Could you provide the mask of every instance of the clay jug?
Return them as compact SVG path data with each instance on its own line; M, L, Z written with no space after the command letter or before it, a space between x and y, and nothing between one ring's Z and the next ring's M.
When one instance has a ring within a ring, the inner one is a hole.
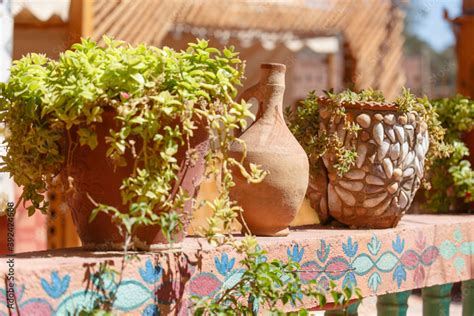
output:
M289 232L289 225L295 217L303 202L308 183L309 173L309 165L307 155L289 130L284 120L282 106L285 87L285 75L286 67L282 64L261 64L261 80L254 86L243 92L241 99L247 100L254 98L258 100L259 107L256 119L240 137L246 144L247 151L244 165L248 168L251 162L259 165L269 173L262 182L257 184L250 184L237 169L233 171L234 179L236 186L231 189L230 195L243 209L243 233L247 233L246 226L254 235L269 236L286 236ZM236 142L231 149L231 155L239 160L243 155L243 146Z

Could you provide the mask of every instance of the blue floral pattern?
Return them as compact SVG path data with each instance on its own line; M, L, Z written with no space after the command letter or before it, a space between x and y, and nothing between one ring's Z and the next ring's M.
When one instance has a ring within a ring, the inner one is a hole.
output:
M145 269L141 268L139 269L139 273L141 277L146 283L150 284L154 284L160 280L162 276L163 270L159 265L154 266L150 259L148 259L145 264Z
M216 268L221 275L225 277L233 268L235 263L235 258L232 258L230 261L228 256L226 252L222 253L220 260L217 256L214 259Z
M60 278L58 272L54 270L51 274L51 283L44 279L42 277L40 281L43 289L49 296L56 299L62 296L67 290L69 286L70 281L70 277L71 276L67 275L62 278Z

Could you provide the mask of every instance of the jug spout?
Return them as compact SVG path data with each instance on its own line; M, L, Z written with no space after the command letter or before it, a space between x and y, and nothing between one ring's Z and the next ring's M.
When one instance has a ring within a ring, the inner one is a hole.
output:
M260 83L270 85L276 85L285 86L285 79L286 67L284 64L274 63L261 63L261 68Z

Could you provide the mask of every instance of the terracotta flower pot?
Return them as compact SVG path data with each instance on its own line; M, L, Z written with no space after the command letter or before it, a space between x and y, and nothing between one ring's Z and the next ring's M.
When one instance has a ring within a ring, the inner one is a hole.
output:
M287 127L283 117L282 108L283 97L285 86L285 66L281 64L261 64L261 77L259 83L243 93L242 98L248 100L253 97L259 101L259 108L255 122L239 137L246 142L247 154L245 161L246 167L250 162L260 165L269 173L262 182L257 184L249 184L237 169L233 172L236 186L231 189L230 196L243 207L243 219L253 234L265 236L283 236L289 233L288 226L295 217L303 202L308 183L308 159L304 151ZM231 147L231 155L238 159L242 157L243 147L237 143Z
M361 128L356 139L352 137L343 128L343 120L331 119L328 107L334 102L326 98L320 98L320 103L321 131L335 132L348 148L355 146L357 153L357 159L355 165L346 173L342 177L338 176L334 166L336 159L333 153L327 153L322 157L328 172L329 179L328 192L328 206L330 215L342 223L359 228L387 228L396 226L404 213L408 210L423 177L424 169L424 159L429 147L429 140L427 126L415 112L404 114L397 111L397 107L393 104L368 102L354 103L342 103L346 110L346 119L357 122Z
M122 212L128 212L128 207L122 204L120 188L123 179L128 177L132 173L134 160L129 152L125 157L128 166L114 169L112 162L105 156L109 145L105 143L105 137L109 135L109 130L117 127L113 111L106 111L103 115L103 122L96 125L96 131L99 145L92 151L88 146L79 146L74 150L70 167L63 170L61 174L63 184L70 185L66 190L65 199L67 204L71 210L73 219L79 236L85 249L94 250L100 250L123 249L124 237L116 224L112 222L112 217L100 211L93 221L89 222L91 211L95 208L88 195L96 202L115 207ZM186 159L186 148L181 148L176 155L180 168L178 181L174 184L172 195L174 196L180 186L192 197L196 195L205 167L204 156L208 147L208 134L204 127L195 131L190 148L198 150L199 155L195 164L191 164ZM140 249L149 249L160 248L169 246L167 241L162 234L160 225L139 227L132 238L133 246ZM192 210L192 201L188 200L183 208L184 218L184 229L173 237L175 247L183 240L188 222L187 216ZM78 137L73 130L72 135Z

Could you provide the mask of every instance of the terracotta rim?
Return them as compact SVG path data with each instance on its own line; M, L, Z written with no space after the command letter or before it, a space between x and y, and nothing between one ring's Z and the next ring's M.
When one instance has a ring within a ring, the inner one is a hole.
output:
M272 69L278 71L286 71L286 65L278 63L262 63L261 65L261 69Z

